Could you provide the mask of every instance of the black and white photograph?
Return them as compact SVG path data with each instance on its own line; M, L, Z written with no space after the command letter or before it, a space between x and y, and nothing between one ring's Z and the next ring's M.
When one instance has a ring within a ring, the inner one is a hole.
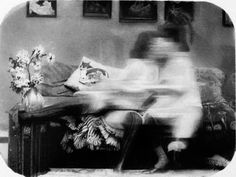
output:
M235 163L236 140L235 79L235 30L232 24L234 16L227 9L208 2L137 0L110 0L106 1L78 0L34 0L12 6L4 17L0 17L0 153L0 177L140 177L185 177L236 176ZM235 173L231 176L226 173L227 170ZM41 17L57 17L55 18L39 18Z
M27 2L27 17L56 17L57 15L57 1L55 0L32 0Z
M121 0L120 2L120 6L119 17L120 22L156 22L157 18L157 2L155 1L140 1L138 0L134 1L130 0L126 1Z
M84 0L83 5L83 16L86 17L98 17L111 18L112 2L112 0L108 0L104 1L100 0L96 1L88 0Z

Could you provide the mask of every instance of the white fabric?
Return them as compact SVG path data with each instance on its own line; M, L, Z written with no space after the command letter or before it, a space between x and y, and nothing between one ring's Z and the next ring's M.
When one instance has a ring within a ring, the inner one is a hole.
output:
M127 66L118 73L113 79L105 80L88 88L86 93L90 99L93 108L101 109L109 104L120 106L122 108L138 109L152 93L158 93L156 97L156 103L149 107L144 116L147 114L155 118L162 119L175 118L175 121L173 125L173 136L179 138L186 138L191 136L195 130L201 117L201 103L200 96L197 84L195 80L194 71L189 57L187 53L180 52L169 58L166 64L160 68L155 60L149 60L131 59L127 62ZM120 119L120 123L126 120Z
M191 136L195 130L201 117L201 104L200 95L197 84L195 79L194 72L193 68L191 64L191 60L187 53L178 52L174 54L173 58L170 58L165 67L161 70L160 74L159 83L163 83L168 89L168 85L172 90L178 92L175 94L167 94L163 96L158 97L156 103L149 108L145 113L155 118L162 119L175 118L175 122L173 126L173 135L178 138L186 138Z
M83 57L79 66L71 75L64 84L66 86L71 88L75 90L87 90L89 86L93 85L90 83L95 80L93 80L88 78L87 73L89 70L90 69L100 69L105 71L105 72L109 74L100 79L105 79L110 78L108 79L113 79L119 76L119 74L121 71L120 69L104 65L86 57ZM82 67L85 63L89 65L89 69L88 67Z

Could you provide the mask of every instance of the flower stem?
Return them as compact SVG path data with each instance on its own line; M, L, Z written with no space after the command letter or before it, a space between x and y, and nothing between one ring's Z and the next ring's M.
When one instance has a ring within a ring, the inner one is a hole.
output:
M34 56L33 58L31 54L31 58L29 64L26 65L28 74L28 78L31 83L31 76L30 69L30 65L32 62L34 58Z

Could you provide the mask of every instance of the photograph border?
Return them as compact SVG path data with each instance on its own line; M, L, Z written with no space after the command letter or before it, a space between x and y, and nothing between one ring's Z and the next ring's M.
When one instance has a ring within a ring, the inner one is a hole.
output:
M222 11L222 25L225 27L234 27L233 23L228 14L223 10Z

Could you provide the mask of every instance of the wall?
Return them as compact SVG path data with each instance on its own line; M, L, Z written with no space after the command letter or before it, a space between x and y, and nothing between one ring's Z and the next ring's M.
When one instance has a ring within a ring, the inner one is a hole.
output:
M222 26L222 9L213 5L209 3L198 3L198 5L195 9L195 13L194 28L195 32L194 41L192 48L192 52L194 56L194 62L198 65L217 67L223 70L224 72L229 73L233 72L235 68L235 43L234 28L231 28Z
M112 12L112 19L98 19L82 17L82 1L68 0L66 1L58 0L58 18L26 18L26 13L25 4L21 4L10 12L0 27L0 83L2 83L0 86L0 130L8 130L8 118L7 111L19 100L19 96L13 93L9 88L9 74L7 73L8 59L10 56L14 56L19 49L25 49L30 50L35 46L42 44L48 51L53 52L56 56L56 60L69 64L78 64L82 56L94 57L99 62L113 66L120 67L125 66L125 58L127 58L130 50L139 33L144 31L157 29L157 25L163 22L163 13L164 2L158 2L158 12L159 16L158 23L119 23L119 5L117 1L113 1ZM222 26L221 17L221 9L211 4L198 2L195 6L195 15L193 25L194 25L195 35L192 50L194 58L194 62L196 66L214 66L230 72L234 69L234 33L233 28L227 28Z

